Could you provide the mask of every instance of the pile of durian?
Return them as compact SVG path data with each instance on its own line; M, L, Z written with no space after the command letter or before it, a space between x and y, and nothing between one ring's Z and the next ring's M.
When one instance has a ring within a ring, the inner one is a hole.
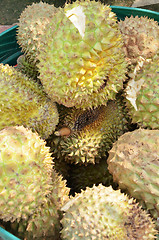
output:
M57 8L53 5L44 2L34 3L26 8L20 15L17 34L17 40L22 50L22 55L18 58L16 67L1 63L0 68L0 225L23 240L105 240L149 240L157 238L159 223L159 27L156 21L147 17L131 16L119 21L116 15L109 6L94 0L78 0L72 3L68 2L62 7Z

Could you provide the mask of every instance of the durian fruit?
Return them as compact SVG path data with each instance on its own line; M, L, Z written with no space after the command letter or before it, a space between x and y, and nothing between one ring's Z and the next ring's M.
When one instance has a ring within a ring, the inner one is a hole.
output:
M47 94L57 102L66 106L66 107L87 108L96 107L100 105L106 105L108 99L114 99L118 91L123 88L123 82L126 78L125 75L127 71L127 64L123 50L123 43L121 34L118 27L116 14L112 12L110 7L99 2L87 0L88 1L81 0L70 4L67 3L64 8L64 12L61 11L57 13L47 26L45 33L42 38L42 42L37 59L40 60L38 64L40 75L39 77Z
M59 240L60 236L59 237L61 227L60 220L62 217L61 207L68 202L69 198L69 193L70 189L66 186L66 182L67 181L63 180L62 176L58 174L53 169L52 174L52 187L50 192L51 193L47 195L47 201L42 204L42 205L35 209L34 213L27 219L29 220L23 220L18 223L16 222L12 224L14 228L16 227L17 236L24 239L29 240L35 239L36 240L42 240L46 239L46 240L50 239Z
M44 239L46 237L52 237L54 240L60 230L60 221L62 214L60 209L69 199L69 193L70 189L66 186L66 182L62 177L62 176L55 171L54 166L53 158L51 157L50 148L46 146L46 142L39 137L37 133L33 133L32 131L21 126L17 127L9 127L0 131L0 150L1 154L0 163L0 219L12 222L12 229L16 230L19 237L24 237L28 240L35 239Z
M159 29L158 22L153 19L144 16L138 17L140 16L130 16L132 17L127 17L123 20L118 21L119 28L122 34L124 42L124 49L125 53L128 63L132 65L137 63L142 59L146 60L153 57L159 49Z
M145 63L141 69L137 73L135 77L129 81L125 90L126 104L128 109L128 113L132 119L132 123L137 123L140 127L154 129L159 129L159 56L156 55L151 62L147 63Z
M27 219L29 215L33 214L36 208L46 202L47 196L50 192L52 185L52 176L51 178L53 164L53 160L51 157L50 149L44 144L46 144L44 140L40 138L38 134L34 133L30 130L21 126L15 126L11 127L7 127L0 131L0 198L0 218L6 221L11 221L23 219Z
M130 199L125 195L118 190L113 190L111 186L109 187L105 187L100 184L98 187L94 186L85 190L78 194L67 203L63 207L64 215L61 221L63 228L61 232L62 239L68 240L73 239L87 240L94 239L99 240L103 239L112 240L148 240L155 239L156 230L155 229L154 224L151 218L138 204L133 198Z
M101 106L97 108L84 110L82 109L71 108L67 108L61 113L60 111L60 123L53 135L49 138L48 144L50 147L52 152L59 158L62 156L67 162L72 163L85 163L83 164L93 163L97 162L102 156L105 156L107 151L112 147L112 143L116 141L118 137L128 130L128 124L127 113L124 104L122 103L122 99L119 98L115 101L109 101L107 106Z
M74 194L74 192L80 192L82 188L84 191L87 187L91 187L95 184L96 186L100 184L101 183L105 186L107 187L111 185L114 189L117 189L118 185L118 184L115 183L114 184L112 175L109 172L106 157L102 157L99 162L95 164L88 164L87 166L78 164L71 164L70 166L68 182L68 185L71 189L72 194Z
M38 3L34 3L30 5L27 6L23 11L20 16L18 24L17 41L21 47L22 48L22 52L26 54L31 61L35 61L36 63L36 58L40 47L41 41L41 36L45 34L45 29L50 20L58 10L54 5L51 5L47 3L41 1Z
M108 160L108 168L110 172L113 176L114 181L118 183L120 188L128 193L133 197L137 199L152 215L155 218L159 217L159 148L158 150L159 142L159 130L137 129L133 131L125 133L125 134L119 137L118 141L114 143L113 148L110 150Z
M35 80L39 82L40 84L40 80L38 80L38 76L39 74L38 69L35 63L34 62L30 62L26 56L27 55L22 54L24 55L20 55L17 60L17 63L16 70L19 71L27 76L33 80Z
M51 193L47 195L47 202L38 208L36 210L32 216L31 216L27 222L25 231L20 228L25 224L19 225L19 233L21 229L21 232L22 233L26 240L33 240L31 239L40 240L44 240L46 237L46 240L50 237L50 239L59 240L60 236L59 237L61 227L60 220L62 217L61 207L68 202L70 189L66 186L66 180L63 179L62 175L61 175L55 172L57 171L52 171L52 184Z
M22 125L33 130L33 131L37 131L42 138L47 138L55 130L55 126L57 125L59 120L58 115L58 111L55 103L51 101L43 90L42 86L34 81L29 80L29 78L16 70L14 67L8 65L0 64L0 108L1 112L0 125L0 130L8 126Z
M9 231L17 237L23 240L33 240L31 239L38 240L45 240L52 239L59 240L60 222L60 221L56 207L52 200L48 199L45 203L38 208L36 208L34 214L30 216L27 220L15 221L10 224L10 228L7 230Z

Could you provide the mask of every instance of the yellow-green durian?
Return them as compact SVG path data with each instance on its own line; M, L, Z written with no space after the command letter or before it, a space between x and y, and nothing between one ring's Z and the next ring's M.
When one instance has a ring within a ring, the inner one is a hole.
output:
M23 51L29 58L31 60L36 62L36 58L40 47L41 41L41 36L45 34L45 29L47 25L50 20L58 10L59 9L54 6L47 3L41 1L38 3L34 3L26 7L21 14L19 20L18 25L17 40L22 49L22 53Z
M11 221L23 219L27 219L30 215L34 213L37 207L41 206L42 204L46 202L47 196L49 194L52 187L52 176L51 178L53 163L53 159L52 159L49 147L47 147L45 141L39 137L38 133L34 133L30 130L21 126L14 126L12 127L7 127L0 131L0 199L0 218L6 221Z
M40 207L36 208L33 215L31 215L25 220L15 221L10 224L10 228L7 230L9 231L19 238L25 240L33 240L31 239L38 240L47 240L51 238L52 239L59 240L60 222L59 215L56 207L53 201L53 200L47 198L47 201L43 203Z
M152 129L159 129L159 58L156 54L155 57L150 62L144 63L143 67L138 71L134 77L128 83L124 91L125 91L126 103L128 111L128 113L131 118L133 123L137 123L140 127Z
M120 20L118 23L120 31L121 31L124 42L124 49L126 57L127 60L130 65L135 64L139 62L143 59L145 60L153 57L159 49L159 29L158 22L153 19L144 16L138 17L140 16L130 16L132 17L127 17L123 20Z
M100 105L106 105L108 99L114 99L117 92L123 88L123 81L126 79L125 74L127 71L127 64L123 50L123 43L121 34L118 27L116 14L112 12L110 7L99 2L87 0L89 1L80 0L70 4L66 4L63 11L59 11L48 25L42 40L38 56L39 63L38 65L40 73L39 77L46 91L50 98L67 107L86 108L96 107Z
M61 118L54 135L50 136L48 144L51 148L52 151L59 159L62 154L64 159L70 163L94 163L99 160L101 156L105 156L107 151L112 147L112 143L116 141L118 137L124 133L128 128L128 122L127 113L124 105L120 99L115 100L110 100L106 106L103 105L97 108L82 110L84 109L68 108L60 112Z
M113 182L113 178L108 169L108 167L106 157L104 157L100 159L98 163L92 164L93 163L87 164L87 166L79 164L70 164L69 174L68 181L68 185L71 189L71 193L74 194L74 192L80 192L82 188L84 191L87 187L91 187L95 184L96 186L100 184L101 183L105 186L107 187L111 185L113 188L117 189L118 184Z
M128 132L118 138L118 141L115 142L112 149L110 150L108 160L108 168L110 172L113 176L114 181L118 183L120 188L128 193L133 197L137 199L146 209L150 211L150 212L154 218L159 218L159 147L159 130L137 129L131 132Z
M72 239L88 240L92 239L99 240L103 239L108 240L149 240L156 239L155 235L157 231L155 230L155 226L153 221L146 211L143 210L133 198L129 199L127 195L125 195L118 190L113 190L111 186L109 187L105 187L100 184L98 187L94 186L91 188L86 188L86 190L78 194L67 203L63 207L64 215L61 221L63 227L61 231L61 236L63 240L74 240Z
M55 126L57 125L59 120L58 115L58 111L55 103L51 101L43 90L42 86L35 82L36 81L31 81L28 77L17 71L13 67L8 65L0 64L0 108L1 112L0 125L0 130L7 126L23 125L26 127L30 128L34 131L37 131L42 138L46 138L55 130Z
M29 60L26 55L22 54L24 55L19 56L17 60L17 63L16 70L24 74L33 80L37 80L35 81L41 82L38 80L38 76L39 74L38 69L35 63L30 61Z
M69 199L69 193L70 189L66 186L66 182L67 181L63 180L62 176L55 172L53 167L52 174L52 186L50 190L50 192L47 196L47 201L45 202L40 206L36 208L33 214L29 216L28 220L23 220L19 222L15 222L12 224L12 228L16 229L17 236L26 240L33 240L31 239L39 240L50 239L59 240L60 231L61 227L60 220L62 216L61 208Z

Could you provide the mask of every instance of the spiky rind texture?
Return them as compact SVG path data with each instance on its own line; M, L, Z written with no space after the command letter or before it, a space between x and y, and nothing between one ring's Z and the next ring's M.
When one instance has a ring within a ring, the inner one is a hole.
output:
M127 17L123 20L118 21L119 28L122 34L124 42L124 46L125 54L129 63L131 64L133 63L137 63L140 59L140 57L145 58L143 59L151 58L155 55L159 48L159 29L158 22L153 19L143 16L145 17L134 16L136 17L130 16L132 17Z
M159 130L138 129L132 132L128 132L121 136L118 141L114 143L113 148L110 150L108 160L108 168L110 172L113 176L114 181L118 183L120 188L126 191L133 197L140 201L142 205L148 209L155 218L159 217L159 163L158 159L159 153L158 145L159 147Z
M27 240L31 240L33 239L38 240L42 240L47 239L52 236L52 239L59 239L60 223L59 215L56 207L54 203L49 199L48 198L46 202L38 208L35 209L34 214L30 216L27 220L22 220L18 222L16 221L12 223L10 227L10 231L14 233L14 235L15 235L21 239ZM55 236L57 237L59 238L55 238Z
M50 149L46 145L45 141L41 139L37 133L33 133L31 130L27 129L22 126L7 127L0 131L0 153L1 151L0 160L0 218L6 221L11 221L23 219L27 219L29 215L33 214L35 211L35 209L46 201L46 197L50 192L52 181L51 175L53 163L53 159L51 157Z
M41 206L37 207L32 215L25 221L24 220L19 222L19 223L16 222L14 223L17 229L18 235L20 237L22 237L27 240L33 240L31 239L40 240L49 239L49 237L52 239L57 239L59 240L59 235L61 227L60 222L61 216L62 218L62 213L60 210L63 205L69 200L69 193L70 189L66 186L66 181L62 179L62 176L57 173L56 173L53 168L52 173L52 185L51 189L50 194L47 195L47 201L42 204Z
M51 5L47 3L41 2L37 3L33 3L32 5L27 6L21 14L19 19L18 26L17 40L22 49L23 52L28 56L30 60L35 61L36 61L36 57L38 53L40 47L41 41L41 36L45 34L45 29L47 25L50 20L58 10L54 5Z
M60 210L63 205L69 200L69 193L70 189L71 188L67 187L66 180L63 179L62 175L56 172L57 171L52 171L52 185L51 196L55 197L54 198L54 204L56 205L58 210Z
M51 148L50 149L52 154L52 156L54 159L54 168L57 172L58 173L62 176L63 176L64 179L68 179L69 177L70 165L69 163L65 161L65 156L62 156L61 151L59 144L60 138L55 136L53 133L52 135L48 136L50 137L46 139L46 145ZM67 109L63 106L58 107L58 105L57 104L58 109L59 113L64 108L65 109ZM60 126L60 122L63 121L61 115L59 124Z
M107 106L103 106L93 109L89 109L85 110L73 108L66 108L64 111L60 121L60 125L57 129L61 126L67 126L71 131L71 135L67 136L54 137L50 139L50 144L51 150L56 154L58 151L58 154L64 156L65 160L71 163L83 163L85 164L90 163L94 163L99 160L100 156L105 156L107 151L111 148L113 142L117 140L118 136L122 135L128 128L127 113L121 99L117 99L116 101L109 101Z
M70 167L68 182L68 185L71 189L72 193L81 191L81 189L86 189L86 187L91 187L95 184L96 186L100 184L101 183L105 186L113 186L113 188L117 188L118 185L117 184L113 182L113 178L111 174L109 172L106 157L105 158L103 157L99 162L95 164L91 164L91 163L86 166L84 165L85 166L78 164L71 164Z
M110 185L110 187L106 187L99 185L98 187L88 188L84 191L77 195L72 199L63 207L64 215L61 221L63 228L61 232L62 239L68 240L81 239L86 240L91 239L102 240L100 239L125 240L135 239L142 240L146 240L155 239L155 233L154 224L152 220L147 213L143 210L139 206L134 199L130 199L125 195L120 192L120 190L114 191Z
M26 75L27 77L32 79L33 80L39 81L38 80L38 76L39 74L38 69L35 63L30 61L29 60L26 55L22 54L24 55L19 56L17 60L17 63L16 70Z
M137 73L134 79L130 80L127 85L126 90L125 88L126 104L128 109L128 113L132 119L132 122L137 124L141 127L153 129L159 129L159 57L156 55L153 59L153 61L144 63L143 67Z
M51 101L43 90L42 86L35 82L29 80L26 76L19 72L15 69L7 64L0 64L0 107L1 111L0 126L0 130L7 126L23 125L26 127L30 128L34 131L37 131L42 138L46 138L55 130L55 126L57 125L59 120L57 108L55 103Z
M85 108L92 107L96 107L102 104L106 104L108 99L114 99L117 92L122 89L126 71L127 71L125 57L122 48L123 44L121 34L118 28L117 19L110 7L95 1L85 1L81 0L71 4L67 4L64 8L64 12L58 12L49 24L43 40L38 57L39 63L40 79L48 95L57 102L66 106L67 107ZM77 23L79 20L82 30L84 27L84 36L72 22L71 16L77 17ZM69 11L73 11L72 15ZM70 14L67 18L68 12Z

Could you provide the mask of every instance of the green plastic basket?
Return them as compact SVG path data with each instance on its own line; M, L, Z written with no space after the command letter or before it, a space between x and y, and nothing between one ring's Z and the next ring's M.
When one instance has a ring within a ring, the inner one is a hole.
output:
M20 239L16 237L12 234L8 232L4 229L0 227L0 240L20 240Z
M0 62L5 64L7 63L11 65L15 65L16 63L17 58L22 54L21 51L21 50L16 40L17 28L16 24L15 26L12 27L8 29L0 34Z
M5 31L0 34L0 62L6 64L6 63L13 66L17 64L17 58L22 54L21 49L17 43L16 38L17 30L18 26L14 26L9 29ZM158 22L159 22L159 13L154 11L138 8L125 7L115 6L111 6L113 12L117 14L118 20L123 20L126 16L129 17L132 15L135 16L146 16L153 19ZM20 239L16 237L2 228L0 226L0 240L18 240Z

